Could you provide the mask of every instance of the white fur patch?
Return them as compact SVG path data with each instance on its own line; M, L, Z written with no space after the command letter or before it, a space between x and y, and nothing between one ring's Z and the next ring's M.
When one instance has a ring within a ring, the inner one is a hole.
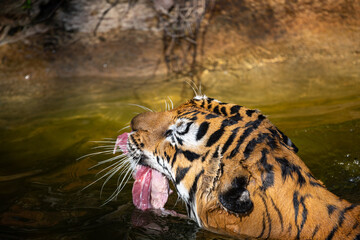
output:
M198 95L193 98L193 99L197 100L201 100L209 98L205 95Z
M187 202L189 198L189 190L184 186L182 182L180 182L176 187L178 191L181 196L182 199Z
M180 145L179 138L184 146L192 147L196 147L202 144L203 140L198 141L197 139L196 141L196 137L199 127L199 125L194 122L190 121L189 119L183 118L184 119L179 119L172 125L168 129L172 131L172 134L167 137L167 140L173 145Z

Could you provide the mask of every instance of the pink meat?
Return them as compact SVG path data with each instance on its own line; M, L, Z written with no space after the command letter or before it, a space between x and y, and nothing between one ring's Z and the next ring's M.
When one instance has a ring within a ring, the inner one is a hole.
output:
M171 192L168 181L165 176L156 170L150 168L146 166L138 165L136 168L136 173L134 176L135 179L132 190L133 202L136 207L142 210L150 209L151 208L158 209L162 209L166 203L169 195ZM126 146L127 141L129 134L125 133L120 135L119 135L115 144L114 153L118 147L126 154L128 153Z
M159 172L155 170L152 170L151 192L151 203L152 207L156 209L160 209L163 208L166 203L168 199L169 193L169 184L167 179L164 175Z
M145 210L151 208L151 202L150 204L151 196L151 184L152 170L147 167L138 165L137 170L135 177L135 181L133 185L132 194L133 198L133 202L136 207L142 210Z

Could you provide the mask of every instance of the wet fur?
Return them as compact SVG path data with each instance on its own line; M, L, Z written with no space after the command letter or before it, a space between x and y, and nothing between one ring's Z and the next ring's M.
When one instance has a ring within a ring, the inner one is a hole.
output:
M192 99L175 109L157 113L149 112L138 115L132 121L131 126L134 131L129 140L129 144L142 152L139 163L149 166L165 174L174 184L179 195L187 205L188 213L199 225L209 230L235 236L246 235L259 238L294 239L360 239L360 207L339 198L327 190L321 181L315 179L301 159L296 154L298 148L260 112L236 105L223 103L205 96Z

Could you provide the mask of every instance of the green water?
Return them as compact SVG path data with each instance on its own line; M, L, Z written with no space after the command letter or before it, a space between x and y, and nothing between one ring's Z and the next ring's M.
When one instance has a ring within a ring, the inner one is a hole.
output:
M173 217L160 216L154 213L140 212L133 207L131 197L131 181L115 200L104 206L101 206L116 186L116 178L109 181L105 186L100 197L102 182L80 191L97 178L95 174L103 168L88 169L99 161L109 158L113 154L104 154L76 159L87 154L96 152L101 143L91 142L116 137L120 129L128 125L132 117L143 110L127 103L140 104L156 110L163 110L165 106L164 100L170 97L176 106L194 95L193 90L181 79L116 79L76 78L71 79L48 79L45 89L35 94L0 95L0 238L11 239L33 238L38 239L215 239L228 239L200 229L190 220ZM291 69L286 73L279 67L275 71L282 72L278 79L270 78L267 73L253 71L248 73L234 73L220 72L208 74L202 88L205 94L223 101L260 109L265 114L300 148L299 154L317 178L321 179L332 192L354 203L360 203L360 77L358 72L334 75L318 75L311 71L313 66L291 80L287 78L292 75ZM176 201L177 197L173 193L166 207L185 214L183 203Z

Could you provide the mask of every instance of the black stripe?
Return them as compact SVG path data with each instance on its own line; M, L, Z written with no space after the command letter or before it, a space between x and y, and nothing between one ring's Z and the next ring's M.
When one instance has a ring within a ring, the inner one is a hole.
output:
M177 141L180 145L183 145L183 140L177 136L175 136L175 137Z
M198 131L196 135L196 140L199 141L207 132L209 128L209 123L207 122L203 122L199 127Z
M194 199L196 191L197 191L197 184L200 177L204 172L204 169L202 169L202 171L198 173L195 177L193 184L190 189L189 194L189 202L192 203Z
M194 122L188 122L186 128L183 132L176 132L180 135L184 135L188 133L190 128L193 123Z
M182 153L190 162L194 161L194 160L199 158L200 156L200 155L188 150L184 151L182 151Z
M292 228L292 225L290 224L289 223L288 231L291 235Z
M283 219L282 215L280 211L273 201L274 200L270 197L271 202L273 206L279 217L279 218L281 225L281 231L283 231Z
M263 142L268 136L268 134L264 134L260 133L257 137L249 141L243 153L244 154L244 158L247 159L254 150L257 145L258 144Z
M314 239L315 236L320 228L320 225L317 225L314 230L312 235L312 239Z
M229 118L227 118L223 120L221 126L222 127L230 126L238 123L236 122L238 121L235 121Z
M252 115L255 111L256 110L252 110L248 109L250 110L246 110L246 113L250 118Z
M218 159L219 156L218 151L219 153L218 149L219 151L219 147L218 145L214 153L213 154L212 158L214 159Z
M175 162L176 162L177 158L177 156L180 151L178 148L175 148L175 152L173 158L171 162L171 166L173 167Z
M225 116L227 116L226 107L223 106L221 109L221 113Z
M265 226L266 228L265 223L265 213L263 213L262 229L262 230L260 234L255 238L262 238L263 235L265 231Z
M337 207L333 205L328 204L327 207L328 213L330 217L334 211L335 209L336 211Z
M217 115L213 114L209 114L205 116L206 119L210 119L220 117Z
M318 187L324 187L323 185L316 181L319 181L309 172L305 174L309 177L309 183L311 186Z
M204 162L206 159L210 151L207 151L205 155L202 155L201 161Z
M236 114L235 115L230 117L229 119L233 121L238 122L242 121L243 117L239 115L241 114L238 113Z
M220 129L214 132L209 138L207 142L206 147L209 147L216 143L221 137L222 136L224 132L224 128L220 128Z
M302 229L303 231L304 224L306 223L307 219L308 211L307 209L304 200L305 202L306 197L301 197L300 200L300 202L303 208L302 217L302 221L299 229L298 230L297 238L301 239L300 238L300 236Z
M360 240L360 234L356 235L357 236L353 239L356 240Z
M332 230L326 239L327 240L331 240L333 237L335 233L338 229L338 228L337 224Z
M265 118L263 115L259 115L258 119L254 121L249 122L244 126L248 127L243 133L240 137L235 148L232 151L229 157L230 158L232 158L238 153L239 149L240 146L249 135L255 130L256 130L261 123Z
M197 110L190 110L192 111L187 111L183 112L179 111L178 114L178 118L185 117L192 114L196 114L195 115L199 113L199 111Z
M242 106L236 105L235 105L231 107L230 112L232 114L238 113L240 111L241 107Z
M357 228L359 225L359 223L357 221L353 226L353 230Z
M239 128L236 128L232 130L232 133L225 143L222 149L221 155L222 154L223 155L227 150L234 140L236 135L237 135Z
M268 151L267 149L263 149L262 152L262 156L259 162L263 168L263 170L261 174L262 184L261 189L264 191L268 190L266 189L274 185L274 178L273 165L269 164L267 161L267 157ZM264 176L265 174L265 178Z
M190 167L183 168L179 167L176 172L176 178L175 180L176 184L179 184L183 179L187 173L189 171Z
M316 187L325 187L323 185L317 182L311 181L309 181L310 185Z
M266 238L270 238L269 237L271 233L272 227L272 223L268 209L268 207L266 202L263 196L259 194L259 195L261 198L263 202L265 207L265 211L267 219L269 230L268 234Z
M195 116L193 117L188 117L187 119L191 121L195 121L199 118Z
M301 173L300 169L302 169L298 166L296 166L295 171L298 176L298 181L297 181L301 188L306 182L306 181L302 174ZM294 166L295 168L295 165Z
M295 191L293 195L293 204L295 215L294 213L295 219L295 223L297 226L297 221L299 209L298 191Z
M239 150L240 145L243 143L247 136L248 137L251 133L253 130L254 132L254 128L247 128L240 137L235 148L232 151L229 157L230 158L234 157L238 152Z
M164 155L168 163L170 163L170 159L171 160L169 155L165 152L164 151Z
M159 165L161 166L160 159L160 157L158 156L156 156L156 160Z
M287 176L291 176L289 177L293 178L293 173L296 173L298 176L298 183L302 188L302 185L306 183L306 181L301 172L301 167L291 163L285 158L275 158L276 161L280 164L282 172L282 176L284 183L286 180Z
M245 127L253 126L254 128L258 128L258 127L266 117L264 115L260 114L257 119L258 120L247 122L249 123L245 124Z
M352 210L356 205L354 204L352 205L348 207L347 207L340 212L337 225L335 225L335 226L330 233L326 239L330 240L331 239L333 238L338 229L339 228L341 227L344 221L345 217L345 213L348 211Z
M298 149L296 145L281 131L277 128L276 128L278 132L279 132L283 139L284 143L288 146L292 147L294 152L297 153L298 151Z
M213 112L219 115L220 115L219 106L218 105L214 107Z
M207 98L208 105L209 104L215 99L213 98Z

